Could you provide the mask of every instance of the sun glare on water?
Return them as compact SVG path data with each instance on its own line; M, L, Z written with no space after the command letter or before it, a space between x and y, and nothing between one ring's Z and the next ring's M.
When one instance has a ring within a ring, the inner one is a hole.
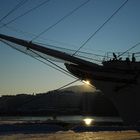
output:
M86 125L89 126L92 124L93 119L89 118L86 118L83 120Z

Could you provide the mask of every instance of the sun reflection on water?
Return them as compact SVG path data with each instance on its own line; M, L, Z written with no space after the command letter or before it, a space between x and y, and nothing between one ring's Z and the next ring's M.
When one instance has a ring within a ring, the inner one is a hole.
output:
M90 126L92 123L94 119L90 118L87 118L83 119L84 123L88 126Z

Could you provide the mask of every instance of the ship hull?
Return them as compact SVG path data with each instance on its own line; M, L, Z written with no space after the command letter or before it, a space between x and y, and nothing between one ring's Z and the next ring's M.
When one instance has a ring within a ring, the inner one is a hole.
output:
M119 83L106 82L102 81L94 80L93 78L93 82L96 88L101 90L114 104L118 111L125 124L134 125L138 124L140 120L140 93L138 83L137 85L133 84L127 85Z
M118 71L113 71L110 69L105 69L102 67L93 67L89 69L83 67L71 65L66 65L67 69L74 75L79 78L84 80L88 79L92 85L96 87L96 89L98 89L102 91L113 103L118 111L119 114L125 124L134 125L138 124L140 119L140 93L139 88L140 82L138 74L136 78L134 74L129 72L126 73Z

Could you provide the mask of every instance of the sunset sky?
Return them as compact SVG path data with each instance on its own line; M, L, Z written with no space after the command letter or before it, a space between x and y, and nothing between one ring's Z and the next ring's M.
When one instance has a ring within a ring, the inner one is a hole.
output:
M73 78L67 76L60 72L55 70L40 62L26 55L19 52L0 42L0 95L7 94L30 93L34 93L47 92L45 91L56 89L74 80ZM88 0L49 0L43 5L28 13L14 21L12 20L21 15L40 4L46 0L1 0L0 6L0 33L28 40L31 40L37 35L58 21L63 17L74 9L79 6ZM41 42L47 44L55 45L64 48L77 50L113 13L116 10L126 1L124 0L90 0L86 4L52 28L34 40L34 42ZM87 44L80 50L97 54L105 55L106 52L121 52L125 51L134 45L140 42L140 0L128 0L125 6L114 16L109 21ZM5 16L20 2L23 2L23 4L5 18L2 21L1 19ZM140 45L135 49L131 51L135 52L140 51ZM7 24L7 26L3 26L3 24ZM78 82L74 84L81 84Z

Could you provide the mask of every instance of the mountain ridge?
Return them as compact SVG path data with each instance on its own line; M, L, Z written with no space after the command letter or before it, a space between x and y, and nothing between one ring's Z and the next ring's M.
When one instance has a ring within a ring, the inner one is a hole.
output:
M70 86L61 90L62 91L71 91L76 93L89 92L94 92L97 90L95 88L89 85L84 84L82 85L78 85Z

